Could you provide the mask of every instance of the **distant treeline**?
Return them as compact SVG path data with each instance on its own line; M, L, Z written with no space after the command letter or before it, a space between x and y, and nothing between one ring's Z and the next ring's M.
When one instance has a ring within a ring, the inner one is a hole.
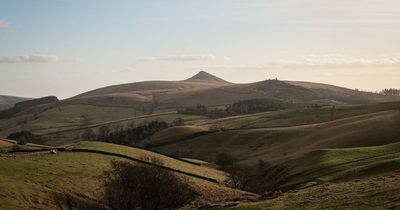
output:
M160 120L152 121L148 123L144 123L138 126L133 123L131 123L127 129L122 129L124 128L120 126L116 126L111 129L110 127L104 125L98 128L97 132L90 128L85 130L81 135L81 139L86 140L95 140L107 142L124 145L133 145L149 137L157 132L172 126L180 126L185 124L183 118L176 118L172 123L168 123ZM40 136L41 135L36 135L29 131L20 131L9 134L6 139L8 139L17 141L18 144L23 145L27 143L32 143L41 144L45 143L45 139Z
M6 110L0 111L0 119L3 119L11 117L16 114L20 112L28 109L35 106L52 103L57 102L59 101L57 97L53 96L50 96L46 97L35 99L30 100L17 103L12 107Z
M400 96L400 89L388 88L390 89L383 89L380 93L384 95L399 96Z
M112 131L108 126L103 126L99 127L97 133L91 129L86 129L80 137L84 140L95 140L113 143L123 145L134 145L147 138L159 131L167 128L173 126L177 126L184 125L184 120L180 118L176 118L170 125L166 122L159 120L153 121L137 126L131 126L130 128L124 129L121 127L114 128Z
M301 106L290 102L281 100L271 99L251 99L247 100L241 100L237 101L232 104L228 105L223 109L215 109L209 110L205 105L199 104L195 107L188 107L178 110L178 113L185 114L204 115L209 117L214 118L229 116L243 114L248 114L260 112L273 111L291 108Z
M97 140L104 141L112 143L124 145L128 145L135 144L143 140L157 132L164 129L169 127L169 124L163 121L153 121L149 123L135 128L129 128L125 130L118 130L111 132L107 134L106 132L99 132L98 137L97 135Z
M23 145L27 144L28 142L30 143L34 143L38 144L42 143L42 141L41 137L34 134L28 131L21 131L17 132L14 132L7 136L7 139L14 140L18 143L18 144Z

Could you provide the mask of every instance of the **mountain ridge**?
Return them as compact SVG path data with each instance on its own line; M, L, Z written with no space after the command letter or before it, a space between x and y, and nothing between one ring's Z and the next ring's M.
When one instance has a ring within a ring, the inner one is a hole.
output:
M292 81L283 81L275 79L265 80L257 82L240 84L231 83L205 71L201 71L187 79L178 81L146 81L122 84L99 88L86 92L63 101L74 104L81 104L107 106L132 107L138 109L148 108L169 111L184 107L193 106L197 104L203 104L207 106L212 106L227 105L239 100L256 99L274 99L292 101L296 103L331 104L349 104L394 101L400 101L400 97L385 96L374 93L359 91L332 85L316 83Z

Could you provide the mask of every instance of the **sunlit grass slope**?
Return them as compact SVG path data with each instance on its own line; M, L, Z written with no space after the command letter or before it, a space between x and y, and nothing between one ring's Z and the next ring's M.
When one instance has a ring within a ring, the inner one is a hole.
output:
M111 157L93 154L60 153L56 155L44 154L24 155L12 157L10 156L0 157L0 209L9 210L18 209L32 209L36 208L47 209L60 209L59 205L67 208L68 199L85 207L92 205L102 207L94 203L99 202L101 181L100 176L103 170L109 168L110 160L115 159Z
M165 156L157 153L142 149L124 146L102 142L82 141L72 146L72 148L84 149L88 149L108 152L120 154L128 156L139 159L143 157L154 157L161 160L164 164L167 167L202 176L214 179L223 182L226 178L225 174L222 172L209 167L201 166L189 163L170 157Z
M242 115L212 120L211 120L203 124L206 126L217 124L227 129L254 128L284 127L321 123L360 115L389 110L400 110L400 102L388 102L386 103L381 103L358 105L341 105L317 107L299 108L277 111L258 113L254 114Z
M61 151L56 154L42 153L33 153L13 155L9 154L0 154L0 210L39 209L104 209L104 202L102 199L102 175L104 170L110 169L110 161L115 160L130 161L126 159L111 155L107 155L88 152ZM197 166L150 152L138 149L130 148L109 144L93 142L84 142L76 147L123 154L137 158L146 157L156 157L165 162L165 166L184 171L222 179L223 175L219 172L213 169L201 166ZM191 205L204 205L204 203L215 203L242 199L252 195L248 193L228 188L222 185L179 173L174 173L188 182L195 188L199 195ZM131 161L134 164L138 162Z
M400 143L395 143L386 145L370 147L335 149L325 149L314 151L299 158L288 161L285 164L289 167L292 180L285 185L302 183L312 181L320 182L333 181L340 181L365 177L377 174L386 173L397 170L400 170Z

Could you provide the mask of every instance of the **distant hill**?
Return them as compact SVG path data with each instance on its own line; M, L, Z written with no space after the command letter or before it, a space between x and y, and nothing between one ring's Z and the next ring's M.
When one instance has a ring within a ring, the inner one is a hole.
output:
M245 84L234 84L206 72L202 71L188 79L179 81L147 81L116 85L96 89L56 103L45 104L31 109L22 109L7 115L7 119L0 120L0 136L6 137L11 133L26 130L42 134L57 133L61 131L81 129L80 132L71 132L65 135L56 136L56 140L62 142L77 141L83 128L94 127L99 124L123 121L127 123L129 119L135 119L139 117L176 112L177 110L188 107L193 107L199 104L205 105L208 109L222 108L240 100L259 99L268 99L286 101L294 104L325 105L367 104L379 102L400 101L400 97L392 96L386 96L368 92L359 91L331 85L305 82L268 80ZM170 117L163 116L171 123L177 115L170 115ZM188 118L188 116L179 115L179 117ZM157 119L157 117L149 117L148 119Z
M101 88L81 94L65 101L71 104L85 104L107 106L116 106L141 108L146 107L151 107L158 110L175 110L180 107L193 106L197 104L203 104L207 106L214 106L230 104L238 100L267 98L270 99L281 99L299 103L334 104L355 104L390 101L399 101L400 97L386 96L368 92L364 92L330 85L304 82L297 82L274 80L266 80L258 82L246 84L236 84L228 82L204 71L200 71L199 73L186 80L178 81L149 81L117 85Z
M30 98L19 97L13 96L4 95L0 95L0 110L4 110L9 108L13 106L17 103L20 102L28 100L30 100Z
M59 101L57 97L55 96L46 96L41 98L33 99L21 102L15 104L14 107L20 109L25 109L33 107L39 105L52 103L57 102Z
M229 85L232 84L203 71L186 80L180 81L148 81L116 85L101 88L84 93L66 100L64 101L70 104L85 104L107 106L136 107L134 108L153 107L158 107L161 109L166 109L163 106L165 101L171 97L188 94L203 90L206 91L218 87Z
M8 118L19 113L27 110L36 106L53 103L59 101L57 97L53 96L49 96L45 97L34 99L24 101L16 103L14 106L8 109L1 111L0 112L0 119Z

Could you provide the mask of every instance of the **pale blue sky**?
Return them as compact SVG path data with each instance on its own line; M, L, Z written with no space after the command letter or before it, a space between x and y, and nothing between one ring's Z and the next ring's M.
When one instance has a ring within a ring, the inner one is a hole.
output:
M272 78L320 82L373 91L388 87L400 88L400 0L338 0L334 1L306 0L147 0L139 1L121 0L0 0L0 94L36 97L48 95L55 95L64 98L92 89L108 85L147 80L177 80L184 79L199 71L204 70L233 82L251 82Z

